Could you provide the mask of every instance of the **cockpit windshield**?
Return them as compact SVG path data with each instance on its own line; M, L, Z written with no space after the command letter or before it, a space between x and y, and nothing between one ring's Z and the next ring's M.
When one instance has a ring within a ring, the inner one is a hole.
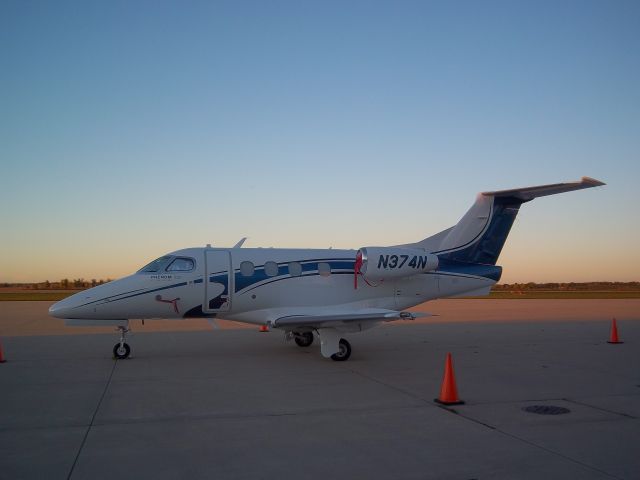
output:
M163 256L151 262L138 271L137 273L154 273L163 271L172 272L185 272L194 270L195 266L195 261L193 258L185 257L178 257L169 255L167 256Z
M166 269L166 271L190 271L194 269L194 260L190 258L179 257L174 259Z
M151 273L160 271L164 269L169 262L173 257L169 256L163 256L151 262L139 270L137 273Z

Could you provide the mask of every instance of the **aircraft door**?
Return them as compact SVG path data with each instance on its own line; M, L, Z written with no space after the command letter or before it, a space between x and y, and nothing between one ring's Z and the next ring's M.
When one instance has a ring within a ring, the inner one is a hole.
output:
M226 312L230 310L231 306L231 278L231 260L229 251L223 250L205 250L205 263L206 267L205 286L205 297L203 303L203 312L208 313Z

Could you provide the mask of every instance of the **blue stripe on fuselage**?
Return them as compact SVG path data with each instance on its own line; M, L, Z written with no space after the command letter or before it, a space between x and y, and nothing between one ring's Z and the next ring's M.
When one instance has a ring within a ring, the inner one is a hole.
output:
M428 273L433 274L451 274L482 277L496 281L500 279L502 271L501 267L493 265L477 264L441 259L438 270ZM290 275L288 269L289 262L278 263L278 273L274 276L267 276L263 266L255 268L253 275L249 276L242 275L239 270L234 270L235 280L234 292L249 291L261 286L281 280L299 277ZM318 275L318 263L329 263L332 274L354 274L354 261L346 259L315 259L311 260L299 261L302 267L302 272L300 276L305 277ZM209 277L210 282L217 282L226 285L227 272L220 272Z
M500 278L502 273L502 267L494 265L480 264L462 262L440 258L439 267L435 273L440 273L445 274L449 273L454 274L460 274L481 277L493 280L497 282Z
M256 267L252 276L245 276L241 274L239 269L235 271L235 293L239 292L262 282L271 283L275 280L290 278L296 278L296 276L290 276L288 266L290 262L278 263L278 273L274 276L268 276L265 271L264 266ZM353 273L354 264L354 260L344 259L314 259L312 260L302 260L297 262L301 264L302 270L302 276L318 275L318 263L329 263L332 273L344 272Z
M103 299L93 301L79 306L80 307L96 303L97 305L101 302L106 303L111 303L126 299L132 298L138 296L163 290L185 286L189 283L187 282L181 282L181 283L165 286L149 290L144 291L130 295L124 296L119 296L124 294L120 294L102 298ZM112 298L117 296L120 298Z

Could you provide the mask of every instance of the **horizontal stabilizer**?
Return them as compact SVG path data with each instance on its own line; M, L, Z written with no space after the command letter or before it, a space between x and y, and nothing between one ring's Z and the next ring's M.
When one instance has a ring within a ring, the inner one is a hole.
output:
M489 192L483 192L481 195L495 197L507 197L516 198L524 202L532 200L535 198L545 196L566 192L588 188L605 185L605 183L589 177L582 177L581 181L573 182L552 184L520 188Z

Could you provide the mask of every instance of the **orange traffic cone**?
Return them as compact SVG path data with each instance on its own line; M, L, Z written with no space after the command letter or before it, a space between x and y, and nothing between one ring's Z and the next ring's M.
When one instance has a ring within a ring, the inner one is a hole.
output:
M3 350L1 342L0 343L0 363L5 363L6 361Z
M619 340L616 320L614 317L612 320L610 335L610 340L606 342L612 344L619 344L623 343L623 342Z
M262 332L269 332L269 329L267 325L262 325L259 327L259 331Z
M464 402L459 399L456 385L451 353L447 353L444 374L439 397L433 401L445 405L453 405L464 404Z

